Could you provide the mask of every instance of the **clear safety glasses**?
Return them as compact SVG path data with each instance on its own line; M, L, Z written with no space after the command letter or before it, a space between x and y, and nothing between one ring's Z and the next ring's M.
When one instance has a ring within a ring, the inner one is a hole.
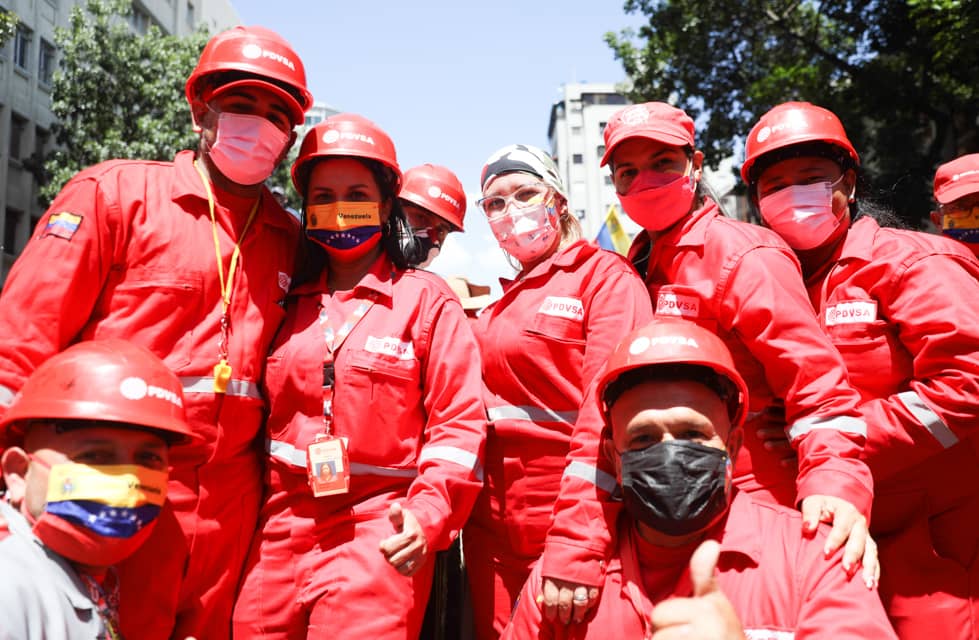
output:
M519 209L523 209L543 203L552 189L544 183L530 183L521 187L508 196L490 196L479 199L476 204L490 220L503 216L510 204Z

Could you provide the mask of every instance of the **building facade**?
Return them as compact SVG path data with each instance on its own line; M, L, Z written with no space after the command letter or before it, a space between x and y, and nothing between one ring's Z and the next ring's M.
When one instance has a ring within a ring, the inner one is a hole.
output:
M58 64L58 52L55 45L55 28L68 26L71 10L85 0L0 0L0 10L15 13L20 21L15 36L0 49L0 232L0 286L44 211L38 200L38 176L42 159L55 143L51 131L55 119L51 109L52 78ZM241 22L229 0L137 0L129 24L135 32L144 33L153 24L167 34L188 35L203 25L213 34Z

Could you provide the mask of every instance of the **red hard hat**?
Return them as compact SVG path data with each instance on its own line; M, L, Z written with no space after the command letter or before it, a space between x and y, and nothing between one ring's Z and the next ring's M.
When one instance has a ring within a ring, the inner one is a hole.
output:
M463 222L467 204L463 186L455 174L447 168L432 164L424 164L410 169L404 173L404 183L399 194L399 197L433 213L451 223L457 231L464 231Z
M290 109L294 124L301 124L304 120L304 113L312 106L313 98L306 85L306 75L302 61L289 44L275 32L261 27L238 26L215 35L208 41L193 72L187 80L185 91L188 102L192 103L201 96L201 80L210 75L233 72L255 77L236 78L221 86L223 90L230 87L242 85L261 86L270 90L286 102Z
M120 339L106 339L78 343L42 363L27 380L0 421L0 433L8 440L19 435L26 422L34 420L86 420L129 424L152 429L171 442L187 442L197 437L186 422L182 386L176 375L155 355L145 348Z
M397 162L395 147L390 137L373 122L362 116L350 113L340 113L327 118L308 131L303 140L297 157L292 167L292 179L295 187L300 195L305 197L307 180L312 163L319 159L330 157L352 157L375 160L391 171L393 180L393 189L395 193L399 192L402 179L402 174Z
M745 382L735 367L731 354L724 342L714 333L690 321L679 319L657 319L650 324L634 331L628 335L618 344L609 358L606 368L597 386L597 397L606 420L609 412L604 399L607 388L624 374L636 369L666 365L682 364L703 366L712 370L730 382L739 394L738 402L729 405L732 428L743 424L748 404L748 390Z
M788 102L776 106L763 115L750 131L745 146L745 160L741 168L741 176L746 184L751 184L758 176L752 176L751 170L759 158L768 153L794 145L815 142L822 142L838 147L847 153L855 165L860 165L859 156L848 138L841 122L833 112L807 102Z

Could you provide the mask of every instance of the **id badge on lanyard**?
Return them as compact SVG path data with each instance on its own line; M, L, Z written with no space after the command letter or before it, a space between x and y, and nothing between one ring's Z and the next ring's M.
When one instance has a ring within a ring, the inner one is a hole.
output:
M370 298L360 302L357 307L335 332L330 324L326 307L321 310L319 321L324 330L324 338L327 348L327 355L323 367L323 411L324 431L316 436L313 443L307 446L307 465L308 483L315 497L319 497L347 493L349 490L350 476L347 438L337 436L332 433L334 370L334 356L346 338L374 303L374 299Z

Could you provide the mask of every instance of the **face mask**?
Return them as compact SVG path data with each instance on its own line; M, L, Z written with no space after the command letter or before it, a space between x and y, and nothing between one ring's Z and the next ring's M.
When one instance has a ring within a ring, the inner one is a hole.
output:
M306 211L306 236L323 247L331 258L341 261L351 261L361 258L377 246L381 238L381 226L378 202L345 202L341 202L309 206Z
M821 246L831 238L842 223L842 216L835 215L832 208L833 187L840 182L831 183L827 181L805 185L791 185L764 197L759 202L760 213L766 225L781 236L791 248L799 250L807 250Z
M618 194L618 198L626 214L634 221L645 229L655 232L662 231L674 225L690 211L695 195L695 184L693 176L679 176L675 174L644 170L638 174L625 194Z
M262 182L271 175L281 155L289 141L289 136L265 118L259 116L222 112L219 116L215 143L210 147L209 155L214 164L227 178L240 185L254 185Z
M111 566L131 555L149 536L166 497L167 487L167 473L136 465L115 465L91 466L80 464L57 464L50 466L45 512L33 523L33 533L51 550L70 560L93 566Z
M424 260L417 265L420 268L427 268L439 254L441 245L431 238L429 234L429 230L427 229L412 229L412 233L415 242L419 245L421 255L426 256Z
M545 202L525 208L509 207L504 215L489 220L490 227L501 248L523 265L531 263L545 254L553 247L555 239L559 233L558 224L559 217L553 196Z
M685 535L706 529L728 508L731 478L731 462L725 451L689 441L668 440L640 450L628 451L621 454L622 484L625 507L633 517L657 531L672 536Z
M948 215L943 215L942 220L943 234L959 241L972 244L979 243L979 206L974 206L967 215L960 214L953 218Z

